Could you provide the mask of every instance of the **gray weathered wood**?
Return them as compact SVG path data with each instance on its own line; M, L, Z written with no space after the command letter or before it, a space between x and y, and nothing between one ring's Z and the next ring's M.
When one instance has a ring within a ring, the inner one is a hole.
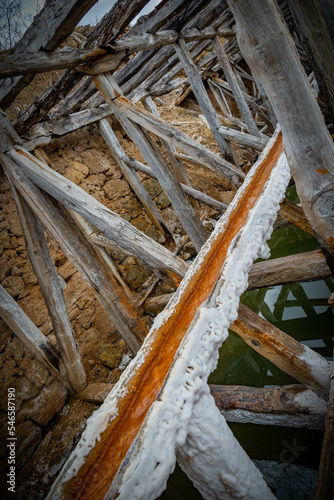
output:
M180 183L181 186L187 195L192 197L197 200L202 202L221 212L225 212L227 205L219 201L214 199L207 195L187 185ZM157 179L157 177L153 171L146 165L133 158L127 156L123 156L123 161L130 167L140 171L152 177ZM184 158L189 162L189 157Z
M64 384L67 385L66 381L60 371L61 367L61 361L59 353L53 345L40 331L23 311L12 297L8 294L4 288L0 284L0 315L10 328L31 351L35 353L39 360L45 365L47 369L61 378Z
M256 413L246 410L230 410L221 412L227 422L232 422L242 424L268 425L273 426L279 426L312 430L315 431L323 431L324 427L324 416L316 414L316 415L299 414L295 415L287 414L280 414Z
M27 75L52 71L74 67L82 63L86 64L91 60L95 60L97 56L101 56L106 54L108 50L99 48L89 49L73 49L69 47L65 47L60 50L52 52L41 51L7 55L0 56L0 79L23 75Z
M168 227L159 212L155 204L144 187L135 171L127 166L122 157L126 155L118 141L116 136L111 127L106 119L102 119L99 124L99 127L103 136L111 151L117 164L121 170L124 176L136 194L156 228L164 234L169 245L173 243L173 237Z
M103 75L95 77L94 81L119 120L126 129L128 134L139 149L147 162L155 172L162 187L165 193L169 198L178 216L198 252L206 240L208 235L200 220L181 187L175 175L170 169L159 150L141 128L126 117L119 108L115 100L115 88L116 92L120 90L115 81Z
M230 128L220 125L218 131L224 138L228 140L245 146L250 147L259 151L262 151L265 146L269 140L269 138L265 138L264 136L258 137Z
M196 158L203 164L217 173L229 179L235 186L240 186L239 177L244 178L245 176L244 172L239 168L216 155L206 148L192 139L187 135L176 129L157 117L148 112L143 110L136 105L132 103L122 96L119 96L110 103L112 108L117 107L120 111L134 122L150 131ZM107 89L112 87L105 74L98 77L100 84L103 84Z
M43 49L48 51L56 49L70 34L79 21L97 0L59 0L46 3L40 13L36 16L20 41L15 45L14 54L17 54L27 50L32 51ZM7 80L0 83L0 105L2 109L6 109L22 89L31 82L33 75L25 77L16 77L12 80Z
M46 193L41 192L29 179L21 175L16 166L11 164L10 174L14 181L16 187L39 219L45 228L53 237L69 260L78 270L84 279L94 290L98 299L118 331L133 352L137 352L147 332L147 327L141 320L137 312L128 299L118 281L101 259L92 244L83 234L71 217L61 205L57 203Z
M254 75L261 83L274 109L282 130L285 149L303 209L320 243L330 254L334 255L334 213L333 209L334 189L334 148L332 139L327 129L322 115L296 51L293 40L282 20L281 13L273 0L268 0L265 4L258 0L228 0L237 22L237 32L240 48Z
M68 208L76 211L95 226L107 237L121 246L133 252L153 267L163 268L183 277L185 267L184 262L166 249L141 232L100 203L79 187L50 168L23 150L18 149L10 151L9 155L28 177L40 187L53 196Z
M38 280L52 323L62 361L63 361L69 382L75 391L79 391L83 389L86 383L86 376L67 312L58 275L55 269L46 240L43 228L40 223L24 200L15 188L14 184L10 181L11 186L20 219L21 225L26 242L26 249L33 268Z
M213 45L218 57L226 78L232 90L235 99L242 116L248 128L249 132L255 136L259 136L259 132L253 118L251 113L244 98L239 85L232 68L230 62L223 45L221 42L219 37L217 37L212 40Z
M222 153L226 156L228 160L236 164L238 164L230 146L219 132L219 128L221 124L218 118L215 110L208 96L205 88L196 66L191 57L184 40L180 39L174 45L175 50L182 64L191 84L191 88L196 97L197 100L200 105L212 132Z

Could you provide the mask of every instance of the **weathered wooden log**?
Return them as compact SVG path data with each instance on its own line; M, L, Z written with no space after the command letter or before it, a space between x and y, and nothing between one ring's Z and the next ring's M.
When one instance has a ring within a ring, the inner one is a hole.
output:
M109 42L117 38L133 19L148 2L148 0L117 0L110 10L90 33L84 46L85 49L89 48ZM15 127L19 134L26 133L29 128L47 115L49 111L60 99L65 97L82 79L82 75L71 69L64 72L61 76L42 96L38 97L30 107L16 120ZM70 2L64 2L69 9L73 3L77 4L81 16L85 14L82 1L74 0ZM42 28L39 28L41 33L48 33L45 29L45 24L41 23ZM25 51L30 44L24 44ZM54 47L46 47L49 49L55 49L58 44Z
M13 53L18 54L28 50L33 51L43 49L47 51L56 49L70 34L79 21L97 0L62 0L55 3L47 3L35 18L20 41L15 45ZM33 78L33 74L26 77L16 77L12 80L7 80L0 83L0 108L6 109L22 89L30 83Z
M41 73L74 67L82 63L87 63L91 60L95 60L97 56L101 56L106 54L108 50L99 48L89 49L72 49L69 47L65 47L60 50L52 52L46 52L40 51L0 56L0 79L17 76Z
M324 431L324 422L325 420L324 415L320 414L311 415L305 414L278 414L256 413L246 410L230 410L221 412L227 422L243 424L248 424L276 426L280 426L294 428L307 429L315 431Z
M229 4L237 22L237 32L240 48L252 72L261 83L273 107L283 132L285 149L300 200L305 213L320 243L330 254L334 254L334 213L333 209L334 189L334 147L332 139L326 127L323 117L311 90L310 84L297 55L292 38L283 22L279 9L273 0L269 0L265 5L259 0L229 0Z
M104 75L94 77L94 80L118 119L126 129L128 134L136 145L147 162L156 173L158 179L165 193L170 200L176 213L198 252L207 238L207 232L194 209L182 189L175 175L171 170L160 152L148 135L139 126L132 122L124 115L115 102L115 91L121 91L115 82Z
M185 42L181 37L174 45L175 50L182 64L191 85L191 88L200 106L214 136L222 154L231 162L235 164L238 164L230 146L219 132L219 129L221 125L215 110L208 96L200 75L196 66L191 57Z
M117 109L123 113L134 122L144 127L149 131L168 141L194 157L199 159L204 165L229 179L235 185L240 186L239 176L244 179L245 175L241 169L221 158L180 131L169 125L165 122L127 100L124 96L118 96L109 103L114 110L117 105ZM98 76L98 84L99 88L103 84L108 91L113 88L108 79L105 75Z
M162 268L169 270L182 277L186 268L184 262L140 231L101 204L79 187L44 164L22 149L16 149L8 153L13 160L17 163L25 174L40 187L53 196L68 208L77 212L99 229L104 235L121 246L133 252L153 267Z
M332 76L334 72L334 40L331 39L329 28L323 15L323 8L320 2L293 0L287 0L304 49L308 56L309 62L315 74L323 97L330 112L332 121L334 121L334 86Z
M239 84L236 78L227 55L224 47L219 37L215 37L212 41L213 45L226 78L232 90L235 99L242 116L248 128L249 132L255 136L260 136L260 135L254 120L241 91Z
M45 228L53 237L69 260L78 270L82 276L94 290L98 299L118 331L133 352L137 352L147 332L147 328L125 294L121 285L100 258L94 247L84 235L68 213L45 193L41 192L28 178L22 176L15 166L11 164L10 174L15 182L15 186L39 219Z
M258 352L284 371L292 376L315 392L324 399L328 400L329 387L330 383L329 364L324 358L311 349L306 346L301 344L258 315L242 304L240 304L238 318L229 328L239 335L249 345Z
M244 496L249 485L243 484L244 472L240 476L237 463L255 480L250 483L256 486L256 492L248 490L248 498L257 498L261 486L261 498L271 498L271 495L234 439L209 393L206 380L218 357L218 348L226 336L229 323L237 316L237 302L230 297L238 297L247 285L247 272L252 262L262 251L263 239L268 236L289 177L289 169L282 156L281 141L275 136L251 172L200 253L191 270L184 280L168 310L154 325L138 357L129 365L120 381L88 425L88 429L53 486L48 498L60 498L67 494L77 498L94 494L95 498L104 498L106 494L124 499L134 495L139 498L155 498L163 491L167 477L175 463L175 447L178 447L178 456L192 454L194 461L181 461L192 480L197 481L188 467L197 469L204 490L217 489L217 496L223 496L226 470L229 471L229 490ZM208 485L206 457L195 444L197 440L195 430L205 441L205 446L215 457ZM207 425L212 425L216 433L207 432ZM199 467L198 460L204 460L204 467ZM196 314L199 305L203 305L200 313ZM147 450L143 454L142 442Z
M33 352L49 371L57 375L57 377L61 379L65 385L70 385L66 380L66 375L61 373L61 361L59 353L53 345L40 331L23 311L12 297L8 294L4 288L0 284L0 315L11 329L29 349Z
M117 139L117 138L107 120L104 119L99 122L99 127L103 136L111 151L117 164L121 170L124 176L136 194L156 228L164 234L166 238L169 247L173 243L173 237L168 227L164 221L154 202L148 194L135 171L127 166L122 159L125 154Z
M332 368L331 379L331 385L328 404L325 421L325 432L323 440L320 462L316 495L316 500L326 500L334 497L334 371Z
M303 208L284 198L280 205L280 214L287 220L312 236L314 236L314 232L310 224L305 215Z
M210 391L215 400L216 405L220 411L231 410L246 410L257 413L280 414L290 415L299 414L303 414L320 415L325 416L327 405L325 401L317 396L313 391L300 384L294 384L275 388L267 387L265 388L244 386L218 385L210 385Z
M26 242L26 247L28 255L37 278L49 313L52 321L53 329L57 342L61 358L64 364L68 379L75 392L83 389L86 384L86 375L74 336L66 308L58 276L53 263L42 226L25 201L22 197L16 190L14 185L9 178L12 190L20 219L21 225Z
M255 149L261 152L269 140L262 136L260 137L256 137L250 134L248 134L220 125L219 129L219 133L226 139L233 142Z

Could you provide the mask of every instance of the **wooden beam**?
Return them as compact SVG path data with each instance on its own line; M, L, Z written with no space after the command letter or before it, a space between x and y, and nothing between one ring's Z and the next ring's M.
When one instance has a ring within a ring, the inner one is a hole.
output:
M162 120L148 112L140 108L136 105L127 100L124 96L121 95L109 103L114 110L116 108L131 120L139 125L144 127L149 131L168 141L177 147L201 161L204 165L230 180L235 186L240 186L240 182L239 178L245 178L244 171L216 155L203 146L175 128L167 124ZM98 87L104 86L107 93L112 92L108 89L112 88L107 76L98 76L99 80Z
M237 33L240 48L253 74L261 83L273 107L282 131L286 153L296 185L298 195L305 213L321 245L330 255L334 256L334 225L333 210L334 188L334 145L317 102L313 95L309 82L295 49L294 41L290 35L287 27L283 22L280 10L274 0L269 0L264 4L258 0L227 0L237 22Z
M86 374L81 359L66 308L59 279L52 259L50 253L42 226L25 201L15 188L15 187L9 176L9 179L20 219L21 225L26 242L26 249L31 263L38 280L52 323L54 332L60 353L67 375L69 382L75 391L80 391L86 386Z
M197 100L210 127L212 133L217 143L222 154L231 162L238 165L238 164L231 148L219 131L221 125L216 112L207 94L204 84L196 66L192 59L189 51L184 40L181 37L174 45L175 50L180 60L191 85L191 89L196 97Z
M244 465L248 477L257 476L250 483L256 485L258 494L261 485L261 498L272 498L271 494L255 471L249 460L232 436L212 399L208 397L209 390L206 381L216 362L219 347L226 336L228 325L237 316L237 301L226 297L238 297L247 285L247 270L260 251L289 178L289 169L282 157L282 144L276 134L258 162L251 170L246 181L221 219L184 280L169 308L160 320L156 320L135 362L127 368L122 379L100 410L103 422L98 417L88 424L90 432L85 434L54 484L49 496L64 495L80 498L94 494L94 498L104 498L106 494L125 499L137 484L143 498L155 498L162 492L165 482L175 463L175 447L180 457L181 452L193 451L194 461L182 461L182 466L189 467L194 463L208 489L217 488L219 495L223 495L227 462L231 464L231 458ZM198 467L198 459L206 457L189 443L198 441L192 427L197 428L211 452L214 440L213 456L219 461L213 468L214 480L211 487L203 477L208 469ZM237 463L233 462L229 477L233 479L233 490L241 492L244 473L240 476ZM201 432L206 425L212 425L216 433ZM185 443L187 433L191 433L189 442ZM261 196L261 204L256 202ZM232 457L229 448L234 450Z
M262 151L265 146L269 140L269 138L265 138L264 136L258 137L227 127L220 125L219 129L219 133L226 139L233 142L243 145L247 147L250 147L259 151Z
M45 228L53 237L69 260L78 270L84 279L94 289L98 299L118 331L133 352L137 352L147 332L147 328L130 302L118 281L101 259L94 247L84 235L67 212L49 196L41 191L13 165L10 165L10 174L15 183L15 186L39 219Z
M137 124L133 123L126 117L115 103L115 87L117 92L120 89L114 81L104 75L93 78L97 86L114 112L116 116L125 128L128 134L136 145L147 162L156 173L158 179L165 193L169 198L178 217L193 243L198 252L205 242L208 236L207 232L195 211L181 187L176 177L158 149L150 138Z
M226 78L232 90L235 99L241 114L248 128L249 132L255 136L259 137L260 135L254 120L246 102L241 91L239 84L236 78L230 63L228 56L222 43L218 36L212 40L213 45L218 57L221 66L224 72Z
M147 192L136 173L133 169L129 168L123 160L124 152L107 120L104 119L99 122L99 126L101 133L110 149L117 164L121 170L124 176L138 197L157 230L162 232L166 238L168 247L174 243L172 234L163 219L155 204Z
M39 13L35 18L19 42L15 45L13 53L18 54L23 52L41 50L42 48L47 51L56 49L71 33L80 20L96 2L96 0L61 0L58 2L47 2ZM31 82L33 75L25 77L16 77L13 79L0 82L0 107L5 110L12 102L21 90Z
M229 328L239 335L246 343L281 369L311 389L324 399L328 400L329 387L330 383L329 368L328 362L321 356L311 349L295 340L261 317L242 304L240 304L238 318Z
M316 500L325 500L334 498L334 371L332 368L331 377L331 384L328 404L325 421L325 432L323 440L320 462L316 495Z
M7 153L29 178L40 187L53 196L66 207L77 212L99 229L106 237L134 253L153 267L166 269L182 277L186 268L184 262L166 249L138 230L119 216L97 201L78 186L35 158L23 149L16 149Z
M289 414L278 414L256 413L246 410L230 410L228 411L221 411L223 416L227 422L232 422L242 424L248 424L276 426L281 426L285 427L307 429L315 431L324 431L324 415L320 414L313 415L303 414L297 414L293 415Z
M280 205L280 213L285 219L301 229L312 236L315 236L314 232L310 224L305 215L303 208L284 198Z
M4 288L0 284L0 316L27 347L27 348L33 352L48 370L62 380L65 385L69 385L64 374L61 373L61 361L59 353L53 345L40 331L18 305L14 299L8 294Z

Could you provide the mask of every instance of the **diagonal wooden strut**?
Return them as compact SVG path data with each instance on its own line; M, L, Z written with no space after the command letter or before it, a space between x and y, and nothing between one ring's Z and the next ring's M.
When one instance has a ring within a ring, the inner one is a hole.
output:
M89 426L90 430L68 462L50 493L50 498L68 497L85 499L113 498L123 491L120 498L126 498L124 487L131 474L132 466L141 470L143 454L141 444L146 442L146 430L159 423L153 412L166 400L160 399L173 381L175 370L184 382L184 369L189 377L189 398L192 393L191 377L200 378L206 388L207 369L211 371L217 354L213 354L220 343L208 334L208 346L214 344L211 361L199 370L196 359L192 360L191 353L188 348L189 361L185 361L180 352L186 339L190 340L195 334L186 333L196 327L198 320L197 310L205 302L209 308L220 307L220 290L225 282L224 273L216 284L222 271L239 250L239 240L243 239L245 223L254 236L266 232L262 225L265 216L269 219L268 225L272 224L289 175L285 160L278 162L282 152L281 134L276 134L247 179L184 279L168 309L155 323L139 354L123 375L119 383L108 399ZM163 472L150 469L152 476L152 488L158 487L155 494L163 488L163 477L167 478L175 461L176 435L164 424L164 431L173 433L165 439L169 447L169 456L161 464ZM261 214L260 233L254 232L253 214L258 213L269 186L274 186L274 194L266 197L267 209L263 218ZM181 418L182 413L174 420L181 425L191 417L191 412ZM181 446L187 434L184 427L177 441L177 445ZM257 253L263 247L261 238L249 254ZM247 284L237 284L236 294L240 295ZM249 257L250 263L239 272L247 274L253 257ZM175 364L180 358L182 367L179 373ZM150 494L143 494L135 498L155 498ZM153 479L155 473L162 485L157 485ZM276 173L276 183L272 181L273 169ZM217 319L216 312L212 312L214 325ZM249 461L240 451L241 460ZM234 279L229 275L226 280ZM264 497L269 497L267 492Z

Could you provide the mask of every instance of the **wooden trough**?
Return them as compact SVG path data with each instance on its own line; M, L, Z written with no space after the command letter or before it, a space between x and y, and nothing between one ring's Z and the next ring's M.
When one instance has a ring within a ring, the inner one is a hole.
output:
M54 85L11 123L1 110L0 160L14 195L30 259L49 310L59 349L53 346L1 286L0 315L42 362L80 399L89 388L44 232L48 232L94 291L100 303L135 356L100 407L87 422L87 429L51 488L48 499L155 499L162 493L177 460L204 498L274 498L269 486L232 434L225 421L265 423L325 430L317 497L325 500L333 495L333 364L241 304L240 295L247 289L328 278L333 272L333 240L334 146L295 46L276 3L238 0L167 0L123 33L147 1L119 0L101 22L92 30L82 48L55 50L78 22L79 1L71 0L60 17L65 2L47 4L10 55L0 55L0 103L5 110L35 73L67 68ZM55 170L42 147L53 139L96 122L116 163L155 226L165 236L165 247L154 241ZM220 348L231 329L250 346L301 384L279 388L209 387L207 380L217 363ZM182 85L195 96L205 123L217 143L216 153L162 118L154 99ZM318 238L321 250L256 264L255 259L268 257L267 244L279 212L286 224L292 223ZM178 256L173 234L145 189L136 170L157 179L198 254L190 266ZM109 253L110 248L141 259L152 268L156 276L144 297L139 298L129 288ZM211 169L237 192L229 206L192 187L184 161ZM126 155L108 120L112 114L138 149L145 163ZM222 215L210 236L199 215L199 202L215 208ZM148 297L159 279L171 281L178 289L172 296ZM145 311L159 303L162 310L149 332L141 317L143 302ZM292 174L302 206L283 200ZM236 158L236 146L246 151L254 163L247 174ZM281 11L291 20L287 2L280 2ZM239 116L233 116L228 102L233 98ZM47 34L41 27L48 17L53 19ZM292 11L307 16L294 0ZM280 35L285 46L282 57L277 40ZM252 24L247 19L248 9L253 8ZM270 23L272 35L263 31ZM84 2L87 9L95 2Z

